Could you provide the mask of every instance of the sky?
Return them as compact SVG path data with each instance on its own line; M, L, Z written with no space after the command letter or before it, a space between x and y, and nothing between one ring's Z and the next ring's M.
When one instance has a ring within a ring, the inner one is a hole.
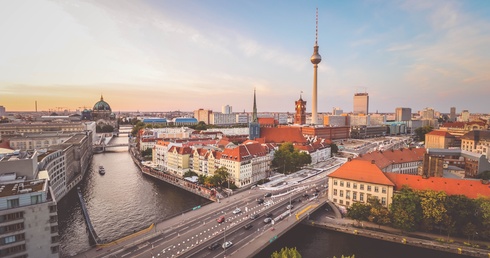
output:
M223 105L231 105L234 112L252 112L254 89L257 95L258 112L295 112L293 103L301 97L307 101L307 112L311 112L313 80L313 66L310 61L315 41L315 12L318 7L318 45L322 60L318 68L318 113L331 112L334 106L351 113L353 106L353 94L366 91L370 96L369 112L394 112L396 107L409 107L415 112L429 106L440 112L448 112L453 105L459 113L463 108L473 113L490 113L490 1L414 0L319 1L239 0L190 0L174 1L158 0L138 1L110 0L94 1L0 0L0 104L8 111L34 111L36 100L38 110L75 109L92 108L102 95L114 111L191 111L201 108L220 112Z

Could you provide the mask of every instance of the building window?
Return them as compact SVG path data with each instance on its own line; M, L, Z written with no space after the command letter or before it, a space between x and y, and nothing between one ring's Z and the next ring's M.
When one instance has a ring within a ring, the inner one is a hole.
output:
M344 190L340 190L340 197L343 197L344 196L343 191Z
M19 207L19 199L10 199L12 200L7 200L7 206L8 208L12 208Z
M350 206L350 202L348 201L346 201L346 206Z
M342 199L338 201L340 202L338 203L343 204L343 200Z
M350 199L350 191L346 191L346 199Z
M35 195L31 196L31 204L36 204L41 203L41 195Z
M349 188L350 188L350 182L346 182L346 187Z
M367 185L367 191L371 191L371 185Z
M337 180L333 180L333 185L337 186L335 185L337 185Z
M15 242L16 240L15 236L9 236L4 238L4 243L7 244Z
M357 183L353 183L353 189L357 189Z
M364 193L360 193L360 198L359 198L361 202L364 202Z
M354 191L353 194L352 198L353 200L357 200L357 192Z
M360 184L360 190L364 190L364 184Z
M337 194L337 189L334 189L333 194L335 197Z
M382 205L385 206L386 206L386 197L382 197L381 202Z
M387 190L387 188L386 187L382 187L382 193L385 194Z
M374 192L378 193L379 191L379 187L377 186L374 187Z
M333 199L334 203L337 203L337 199L335 198Z
M343 187L344 185L344 181L340 181L340 186Z

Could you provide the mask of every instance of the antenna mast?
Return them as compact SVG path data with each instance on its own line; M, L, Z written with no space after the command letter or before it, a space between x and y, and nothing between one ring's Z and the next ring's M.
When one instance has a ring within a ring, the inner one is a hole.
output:
M319 45L317 44L318 40L318 8L316 8L316 33L315 46Z

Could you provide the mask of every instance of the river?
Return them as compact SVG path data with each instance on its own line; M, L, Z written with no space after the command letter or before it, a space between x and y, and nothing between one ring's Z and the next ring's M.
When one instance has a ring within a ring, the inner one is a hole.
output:
M198 205L204 204L208 200L171 185L143 175L133 162L126 147L118 147L110 152L94 155L90 169L80 185L93 226L100 239L111 241L147 227L153 223L182 213ZM285 246L296 247L304 257L338 257L355 254L357 258L368 258L391 257L403 258L414 257L462 257L461 255L451 254L397 244L329 231L304 225L299 225L274 242L256 257L269 257L272 252ZM60 247L61 257L68 257L90 248L89 238L76 191L74 188L65 198L58 203L59 231L61 238ZM129 139L124 136L113 138L112 143L126 143ZM105 166L106 174L102 176L98 173L99 165Z

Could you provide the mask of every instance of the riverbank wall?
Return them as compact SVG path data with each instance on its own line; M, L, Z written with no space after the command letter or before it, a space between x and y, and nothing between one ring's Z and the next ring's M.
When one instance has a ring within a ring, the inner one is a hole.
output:
M324 229L365 237L386 241L429 249L445 252L448 252L473 257L490 258L490 250L486 250L458 244L454 243L446 243L437 241L434 239L427 239L420 237L412 237L388 232L373 230L361 227L357 227L352 224L340 224L335 221L337 220L332 220L332 223L315 221L316 220L304 220L303 223L307 225Z

